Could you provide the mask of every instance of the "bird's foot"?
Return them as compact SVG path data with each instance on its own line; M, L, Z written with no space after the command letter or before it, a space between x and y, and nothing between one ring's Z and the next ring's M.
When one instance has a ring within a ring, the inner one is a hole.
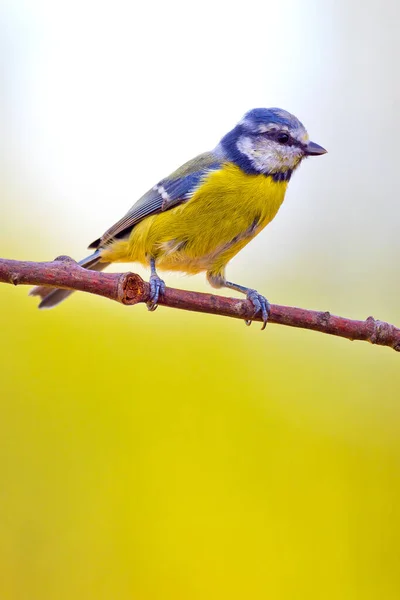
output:
M150 298L147 303L147 307L149 311L154 311L158 307L158 303L159 297L165 293L166 286L164 281L156 274L152 274L149 281L150 289Z
M270 305L269 301L255 290L249 289L246 294L247 299L253 304L254 308L254 317L260 313L263 319L263 323L262 330L264 330L267 324L268 319L270 312ZM252 320L246 320L245 322L248 326L252 324Z

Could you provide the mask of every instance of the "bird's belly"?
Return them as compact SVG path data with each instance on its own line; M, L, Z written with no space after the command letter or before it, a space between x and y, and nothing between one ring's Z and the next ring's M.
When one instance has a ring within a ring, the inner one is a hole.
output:
M217 264L225 264L234 256L257 234L260 229L259 223L253 220L245 230L235 231L231 232L231 238L227 241L221 241L222 235L220 238L215 230L213 236L207 235L207 229L204 233L199 232L194 236L186 240L173 239L159 244L157 251L157 265L162 270L178 270L193 274L214 269Z

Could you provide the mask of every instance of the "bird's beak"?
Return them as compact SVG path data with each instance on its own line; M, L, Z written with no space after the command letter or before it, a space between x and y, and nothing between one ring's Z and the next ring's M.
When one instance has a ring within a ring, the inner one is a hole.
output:
M321 146L315 143L310 141L307 145L305 151L306 155L309 156L315 156L322 155L326 153L328 151Z

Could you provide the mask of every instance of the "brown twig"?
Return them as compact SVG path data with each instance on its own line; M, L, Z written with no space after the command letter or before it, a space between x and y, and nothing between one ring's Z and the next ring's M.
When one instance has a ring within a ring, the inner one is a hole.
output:
M104 273L83 269L70 257L60 256L52 262L40 263L0 259L0 281L5 283L56 287L92 293L129 305L149 301L149 284L138 275L133 273ZM352 320L332 315L330 313L277 305L271 305L270 322L295 327L309 329L354 340L364 340L374 344L384 345L400 352L400 329L390 324L369 317L364 321ZM159 300L159 304L173 308L232 317L245 320L261 321L261 317L253 317L253 307L249 301L218 296L210 294L167 288L164 296Z

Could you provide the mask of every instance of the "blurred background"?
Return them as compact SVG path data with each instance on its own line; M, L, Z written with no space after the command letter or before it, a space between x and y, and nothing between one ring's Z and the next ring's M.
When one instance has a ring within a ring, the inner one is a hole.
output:
M265 333L232 319L160 309L154 315L141 306L127 308L98 297L78 294L53 311L39 312L26 287L0 286L0 596L2 600L244 599L398 599L400 595L399 547L400 531L400 359L393 350L269 324ZM229 264L229 278L264 292L272 302L324 310L354 318L376 317L400 325L398 140L399 136L398 1L303 0L182 3L176 0L148 3L47 0L3 0L0 19L2 127L0 257L41 261L63 254L82 259L89 243L115 222L144 191L193 155L213 147L247 109L259 106L280 106L296 114L308 128L311 138L329 150L327 156L305 162L292 181L277 219ZM166 275L167 285L198 290L208 289L203 276Z

